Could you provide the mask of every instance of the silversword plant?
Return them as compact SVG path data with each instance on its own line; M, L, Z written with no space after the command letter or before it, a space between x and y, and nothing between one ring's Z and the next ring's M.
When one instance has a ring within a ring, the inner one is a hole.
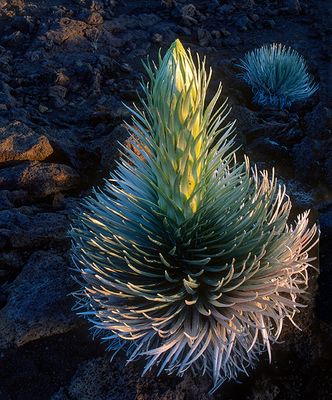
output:
M212 392L226 380L234 378L254 365L260 353L266 349L271 357L270 343L277 341L285 320L292 320L302 306L299 300L307 284L307 268L312 260L307 253L315 243L316 225L308 229L308 212L301 214L291 226L287 224L291 202L273 175L250 168L248 159L244 162L236 162L233 138L233 123L224 123L229 112L225 102L214 110L221 92L220 86L210 102L206 104L206 94L211 75L197 56L197 64L177 39L158 63L146 66L150 83L143 85L144 93L140 106L131 108L132 123L127 127L136 139L131 143L139 152L124 148L120 162L103 187L84 200L71 231L73 260L80 277L81 288L76 294L78 312L89 318L96 333L115 351L125 348L129 362L142 357L147 359L144 373L156 365L159 372L175 373L181 377L188 368L197 374L209 374L213 380Z
M304 101L314 94L318 90L318 85L314 83L312 78L308 72L304 58L296 51L289 47L274 43L271 45L266 45L247 53L239 65L243 72L241 75L246 82L251 86L254 96L254 102L263 105L270 105L282 108L288 107L293 103L297 101Z

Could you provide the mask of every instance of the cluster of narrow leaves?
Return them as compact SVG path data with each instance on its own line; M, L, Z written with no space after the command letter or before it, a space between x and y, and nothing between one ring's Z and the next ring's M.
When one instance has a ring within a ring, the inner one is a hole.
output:
M224 123L229 111L225 103L214 111L221 91L220 87L210 102L206 103L206 93L211 74L206 73L204 61L195 63L192 56L177 39L158 64L146 65L149 83L143 86L144 94L139 107L131 109L132 123L127 127L136 139L132 143L134 150L124 148L121 159L103 188L84 200L71 230L73 259L80 276L81 289L76 293L78 311L90 320L95 331L115 351L125 348L129 362L141 357L147 359L144 373L156 365L159 372L177 373L180 377L188 368L198 374L208 373L213 379L213 391L226 380L234 378L254 365L260 353L266 349L271 356L270 344L278 339L285 319L292 320L302 306L298 300L307 285L307 269L311 261L307 252L315 243L316 225L308 229L308 213L301 214L292 226L287 224L291 203L282 187L264 171L250 170L249 161L237 162L233 142L233 124Z
M309 74L307 68L304 58L296 51L288 46L288 48L280 44L273 44L271 45L265 45L246 54L239 66L243 71L241 75L246 82L251 86L254 94L254 102L263 105L270 105L282 108L288 107L294 102L306 100L316 92L318 88Z

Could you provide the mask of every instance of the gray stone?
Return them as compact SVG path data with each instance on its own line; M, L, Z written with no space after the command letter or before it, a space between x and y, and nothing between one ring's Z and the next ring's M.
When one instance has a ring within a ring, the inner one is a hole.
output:
M229 47L235 47L241 44L242 42L241 38L238 36L234 36L236 35L228 37L225 39L224 40L224 44Z
M260 155L262 159L281 159L289 157L289 152L286 146L281 145L270 137L259 137L253 141L249 147L249 152Z
M331 151L327 153L327 157L325 161L326 181L327 180L328 185L329 189L332 189L332 153Z
M293 179L289 180L285 180L279 176L278 180L279 184L285 184L287 193L289 195L293 205L297 208L300 208L304 210L312 208L314 206L315 200L314 194L310 187L307 187L301 183Z
M134 382L131 375L135 366L131 365L121 369L119 357L113 364L110 359L110 354L106 354L105 356L85 362L79 367L70 384L68 390L70 397L76 400L93 400L97 399L102 400L117 400L121 397L128 398L135 398L135 387ZM140 378L136 371L135 379ZM117 382L117 385L112 385L112 382ZM120 360L125 364L125 360ZM113 367L117 364L117 368ZM130 385L130 381L132 381L132 385Z
M236 19L235 23L236 27L242 31L246 31L251 24L251 23L249 19L246 15L241 15Z
M304 118L305 128L307 135L314 139L328 139L331 137L331 133L328 129L328 122L329 109L325 108L322 103L319 103L313 110L312 112L306 114Z
M0 348L4 349L13 346L20 346L31 341L44 337L67 332L79 324L78 317L71 311L72 301L67 295L73 290L73 281L70 275L69 267L67 262L63 256L54 251L39 251L32 254L19 276L15 280L8 288L9 293L6 306L0 310Z
M113 33L117 33L125 31L127 29L147 29L160 22L160 18L155 14L147 14L129 15L123 14L118 17L111 20L113 21L106 21L103 26L108 30Z
M219 13L222 14L230 14L235 11L235 7L231 5L226 4L222 5L219 9Z
M5 190L0 190L0 211L3 210L9 209L15 207L20 206L26 201L28 197L26 192L22 190L11 191Z
M253 387L251 388L252 394L251 400L272 400L276 399L280 392L280 390L278 386L274 384L272 379L264 376L262 376L262 379L257 381Z
M0 252L0 279L3 283L7 282L17 275L24 262L19 252L15 251L3 251L5 252ZM1 302L1 290L0 292L0 304Z
M170 380L164 376L158 377L152 371L141 378L142 368L142 364L135 362L127 364L125 359L119 352L113 360L111 360L111 354L106 354L102 357L97 358L84 362L79 366L68 387L62 388L50 398L53 400L102 400L137 399L184 400L184 399L197 400L208 400L207 392L209 387L208 379L204 377L200 377L199 381L195 380L190 373L186 374L175 387L170 388ZM153 393L152 397L149 396Z
M53 394L53 395L50 400L71 400L66 393L66 392L65 388L62 387L57 393Z
M325 209L321 210L320 213L319 218L322 235L323 239L332 238L332 206L330 206Z
M10 86L6 83L4 82L0 82L0 103L6 106L11 107L15 106L16 105L16 101L14 97L11 94L11 90Z
M212 39L212 37L209 31L208 30L199 28L197 31L198 40L201 47L207 47L210 43Z
M0 253L0 265L3 267L7 267L18 270L23 264L23 261L21 255L16 251L8 251L6 252Z
M318 164L317 160L315 156L315 152L316 144L314 140L309 137L305 137L300 143L296 144L293 148L293 155L295 168L298 175L303 177L312 176L315 169L317 169Z
M113 129L110 133L94 143L96 151L98 151L101 155L101 167L106 170L109 170L114 167L116 158L118 159L121 149L118 142L124 142L128 137L128 131L124 125L119 125Z
M49 96L54 97L58 97L62 99L65 98L67 91L67 90L64 86L58 85L54 85L49 88Z
M102 400L117 400L121 397L127 399L135 397L135 382L130 377L130 373L132 373L133 365L131 364L125 368L120 367L118 357L111 363L110 354L105 354L105 356L86 361L80 364L68 387L62 388L51 397L51 400ZM140 376L136 374L136 380ZM125 364L125 360L120 360ZM117 382L116 386L112 382Z
M282 6L287 7L290 12L295 14L299 14L301 11L301 6L299 0L283 0L282 2Z
M58 241L62 241L66 240L66 233L68 229L69 222L67 216L59 212L55 213L49 212L44 212L34 207L22 207L20 208L0 211L0 234L7 239L7 244L14 248L31 248L47 244L52 240Z

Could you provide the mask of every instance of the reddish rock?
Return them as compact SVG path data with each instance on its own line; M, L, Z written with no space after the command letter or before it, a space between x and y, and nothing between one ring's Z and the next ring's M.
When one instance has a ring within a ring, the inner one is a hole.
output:
M26 190L27 192L35 197L43 197L77 187L79 180L79 174L70 167L64 164L48 163L41 163L37 161L32 161L13 166L0 169L0 189L14 190L21 189Z
M68 40L72 40L76 41L79 37L80 38L84 36L84 32L87 27L87 25L85 22L68 18L69 17L65 17L60 20L59 25L59 29L50 31L46 33L46 38L59 45Z
M53 149L46 136L38 133L34 131L20 121L16 121L0 128L0 162L19 160L41 161L45 159L53 153Z

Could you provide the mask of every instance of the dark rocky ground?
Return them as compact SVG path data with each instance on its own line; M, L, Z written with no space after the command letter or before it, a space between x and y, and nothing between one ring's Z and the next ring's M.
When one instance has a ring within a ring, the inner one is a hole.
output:
M240 377L241 383L226 384L212 398L227 400L277 400L332 399L332 148L330 95L331 89L329 36L331 32L329 2L321 0L239 1L177 1L105 0L0 0L0 284L0 400L7 400L130 400L207 400L208 379L188 375L182 379L166 376L157 378L151 373L141 379L141 363L125 366L124 356L120 354L111 362L103 346L89 337L88 326L70 310L74 300L67 295L75 288L68 259L69 242L66 236L72 211L92 186L101 183L118 156L117 141L124 141L128 135L120 122L129 116L122 103L136 101L142 69L140 60L149 54L154 59L159 48L166 49L177 36L194 51L207 55L207 63L213 67L212 90L221 79L232 108L232 117L237 119L238 139L243 149L260 167L275 168L278 176L286 184L296 212L309 208L313 209L313 220L319 220L322 232L320 250L320 276L312 275L307 309L298 320L302 332L286 326L282 344L273 346L274 361L269 365L265 356L250 377ZM237 63L247 50L274 41L291 45L307 59L311 72L320 86L319 93L306 104L297 104L287 111L263 109L251 104L251 92L238 78Z

